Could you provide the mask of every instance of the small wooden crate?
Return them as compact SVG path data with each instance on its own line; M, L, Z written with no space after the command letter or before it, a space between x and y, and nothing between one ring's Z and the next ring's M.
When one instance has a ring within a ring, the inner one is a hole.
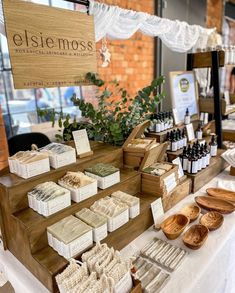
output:
M167 142L165 143L160 145L160 147L155 147L146 152L145 156L140 167L141 175L141 185L142 193L148 195L152 195L158 197L162 196L162 197L167 195L168 194L164 181L168 176L172 176L172 174L174 174L176 183L177 186L178 182L178 165L172 164L173 163L164 162L164 164L169 164L172 168L164 174L160 176L144 173L143 170L157 162L161 162L165 154L167 147Z
M166 196L162 198L162 202L164 211L165 212L169 210L173 207L180 201L191 193L192 185L192 180L190 179L185 175L184 177L180 178L180 181L178 185L171 193Z
M142 123L135 127L123 145L123 151L124 165L129 167L138 168L139 168L144 157L146 152L156 144L156 139L152 138L146 138L144 139L149 140L152 142L145 148L140 148L128 146L130 145L132 140L135 139L140 138L143 136L145 129L149 127L150 123L150 121L149 120Z

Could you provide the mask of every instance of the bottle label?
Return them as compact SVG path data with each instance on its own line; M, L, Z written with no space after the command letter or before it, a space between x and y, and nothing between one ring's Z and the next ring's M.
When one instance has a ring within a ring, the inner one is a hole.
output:
M199 172L202 168L202 158L198 159L198 170Z
M185 116L184 121L184 123L185 125L190 124L190 116Z
M171 151L177 151L177 144L178 146L177 142L172 142L171 145Z
M186 171L187 171L188 165L188 159L187 158L183 158L182 167L183 165L183 170Z
M192 162L190 161L188 161L187 168L187 172L191 174L191 168Z
M183 145L184 146L182 147L187 146L187 137L186 137L182 140L184 140Z
M178 140L177 143L177 149L178 151L181 147L181 140Z
M164 131L165 130L164 126L164 122L162 122L161 125L161 131Z
M202 167L203 169L206 168L207 164L207 156L203 156L202 159Z
M159 123L158 122L155 126L155 130L157 133L161 131L161 124Z
M210 155L212 156L216 156L217 154L217 145L211 145L210 150Z
M202 139L202 131L196 131L196 138L198 139Z
M192 169L191 167L192 172L190 172L194 174L198 172L198 161L192 161Z
M206 162L208 163L206 165L208 166L210 163L210 156L211 158L210 153L208 153L206 158L207 158Z

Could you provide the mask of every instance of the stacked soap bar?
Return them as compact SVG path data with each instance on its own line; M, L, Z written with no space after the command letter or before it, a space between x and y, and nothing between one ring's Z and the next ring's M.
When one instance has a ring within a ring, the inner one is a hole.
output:
M48 155L47 154L43 154L36 151L21 151L8 158L10 172L13 173L17 174L17 175L26 179L50 171L50 167Z
M49 245L61 255L66 258L70 258L84 251L93 244L92 228L79 219L73 216L69 216L52 225L48 227L47 230L48 241Z
M141 255L158 264L164 268L170 271L174 271L181 263L184 260L186 255L187 255L186 251L158 238L154 238L154 240L147 244L141 251Z
M121 191L117 191L113 193L112 192L111 197L116 199L128 205L129 209L129 218L134 218L139 215L140 211L140 199L134 196L133 196Z
M144 149L152 143L152 140L148 139L144 139L139 138L135 139L132 139L130 143L129 142L128 147L135 148L142 148Z
M107 235L107 218L101 215L90 210L90 209L85 208L75 214L76 218L77 217L93 228L93 241L96 242L103 240Z
M129 260L123 260L118 251L116 251L112 248L108 248L106 244L98 244L93 249L83 254L82 259L83 263L80 267L74 260L71 260L67 268L60 274L56 276L56 280L61 293L75 293L81 292L100 293L102 292L109 293L113 292L118 293L125 293L130 292L132 285L132 281L130 271L131 264Z
M73 201L78 202L82 201L96 194L97 194L97 188L98 190L97 184L97 180L88 176L81 172L67 172L65 176L58 180L59 185L63 186L71 191L71 196Z
M119 182L120 182L120 170L117 168L109 164L98 163L98 164L92 166L85 169L85 174L92 178L96 179L98 182L98 186L100 189L104 189L109 187Z
M57 143L51 143L46 146L40 149L40 152L48 153L51 167L55 168L55 169L71 164L76 162L76 154L75 149L69 146L63 144Z
M133 263L136 272L134 273L134 277L139 280L141 281L141 285L144 290L144 292L149 293L156 293L160 291L166 284L170 278L170 275L162 270L154 264L141 257L138 257Z
M108 219L108 231L111 232L117 229L129 221L129 209L128 205L113 198L107 196L107 197L101 199L95 202L90 208L93 211L100 214Z
M155 175L160 176L164 174L170 170L172 169L172 165L165 163L166 164L162 163L156 163L152 165L151 166L144 169L143 172Z
M28 197L29 207L33 209L39 213L45 216L49 216L71 205L71 198L70 191L58 185L54 182L46 182L36 186L34 189L29 192L28 193Z

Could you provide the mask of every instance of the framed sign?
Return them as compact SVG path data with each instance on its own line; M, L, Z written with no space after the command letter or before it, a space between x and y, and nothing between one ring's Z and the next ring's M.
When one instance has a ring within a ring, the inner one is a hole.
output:
M172 104L172 108L176 108L180 122L183 122L184 120L185 113L187 108L189 109L190 116L198 115L199 114L198 103L198 93L196 81L195 76L193 71L186 71L184 72L178 71L174 72L170 72L169 74L170 78L170 84Z
M84 13L41 5L18 0L3 0L3 6L6 30L14 83L14 88L19 89L49 87L59 87L89 84L85 77L88 72L97 72L96 50L93 17Z

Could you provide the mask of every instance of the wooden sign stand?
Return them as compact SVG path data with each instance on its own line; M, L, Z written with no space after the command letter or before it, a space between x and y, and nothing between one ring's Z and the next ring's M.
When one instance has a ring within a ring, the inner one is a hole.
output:
M92 156L93 155L93 151L88 151L90 152L86 152L78 155L77 157L82 158L89 157L87 156Z

